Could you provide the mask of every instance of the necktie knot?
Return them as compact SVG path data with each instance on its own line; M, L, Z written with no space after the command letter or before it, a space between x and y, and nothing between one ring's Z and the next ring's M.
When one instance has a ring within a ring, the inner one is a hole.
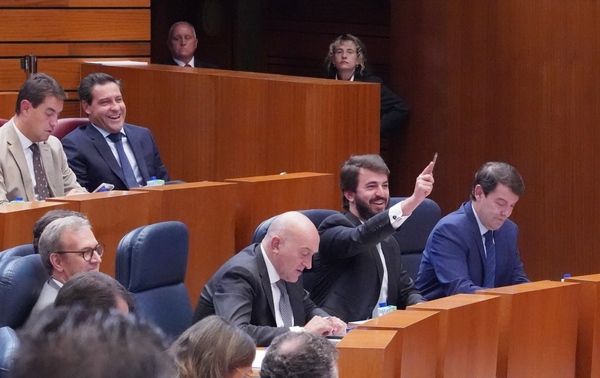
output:
M122 133L118 132L120 133L112 133L108 135L108 137L112 142L117 143L121 141L122 139Z
M30 148L34 153L39 151L39 147L36 143L32 143L30 146Z
M488 230L484 235L486 243L486 244L493 243L493 232L492 230Z

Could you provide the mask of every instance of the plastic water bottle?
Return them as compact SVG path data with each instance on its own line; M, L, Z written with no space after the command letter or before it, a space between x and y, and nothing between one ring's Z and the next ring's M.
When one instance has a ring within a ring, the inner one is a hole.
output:
M146 186L150 187L151 186L158 186L165 185L165 181L161 179L157 179L156 176L152 176L147 182Z
M572 277L573 276L569 273L564 273L561 279L561 282L565 282L566 280L567 279Z

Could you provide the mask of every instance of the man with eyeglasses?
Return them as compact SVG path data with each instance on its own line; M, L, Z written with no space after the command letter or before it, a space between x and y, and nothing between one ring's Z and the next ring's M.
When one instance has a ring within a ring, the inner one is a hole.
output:
M88 220L80 216L67 216L53 221L46 226L39 239L39 251L43 264L48 270L50 277L43 287L39 297L30 314L30 319L36 317L39 312L49 305L53 304L60 288L73 276L78 273L88 271L98 271L102 258L104 247L95 238Z

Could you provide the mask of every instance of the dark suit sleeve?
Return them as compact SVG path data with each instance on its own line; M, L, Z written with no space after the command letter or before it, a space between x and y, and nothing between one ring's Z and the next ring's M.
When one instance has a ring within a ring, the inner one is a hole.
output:
M273 338L290 330L284 327L262 326L251 324L253 304L255 300L264 295L260 286L260 282L245 268L239 266L233 268L224 274L220 282L216 284L215 291L213 295L213 303L215 310L215 314L231 322L251 336L259 346L269 345Z
M380 108L381 127L380 129L381 133L389 133L402 127L407 120L409 115L409 108L405 100L400 97L387 87L379 77L371 74L366 74L363 79L366 82L380 83L380 99L381 103Z
M426 249L429 254L431 263L436 276L446 296L461 293L471 293L483 288L474 284L470 277L468 265L468 250L469 242L465 239L465 233L458 230L458 226L451 224L444 224L434 229L427 244Z
M155 170L155 174L156 178L168 181L170 180L167 169L162 160L160 156L158 148L152 133L148 129L150 140L151 138L152 150L153 166Z
M512 271L511 280L512 284L515 284L529 282L529 280L524 270L523 262L520 257L520 253L517 245L515 244L518 239L517 235L512 239L515 240L514 250L512 251L513 263L513 267ZM514 231L518 234L518 228Z
M84 155L80 153L77 147L77 141L71 136L65 136L61 141L65 153L67 157L68 163L69 166L74 173L78 181L81 186L89 189L90 181L87 168L88 164Z
M319 227L320 237L320 244L319 253L323 261L333 261L353 257L361 253L366 253L384 239L388 237L395 231L389 220L388 210L376 215L360 225L355 225L343 214L335 214L325 219Z

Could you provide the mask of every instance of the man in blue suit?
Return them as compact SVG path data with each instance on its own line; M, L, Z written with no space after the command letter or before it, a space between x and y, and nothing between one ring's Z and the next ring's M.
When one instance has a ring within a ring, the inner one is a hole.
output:
M441 219L431 232L426 245L416 282L417 287L428 300L460 293L472 293L485 287L497 287L521 283L529 281L524 271L517 244L518 228L516 224L508 219L524 190L524 182L517 170L509 164L501 162L487 162L476 172L471 193L471 200L461 205L459 209Z
M78 128L63 138L62 143L70 166L77 176L77 181L90 192L103 183L110 183L120 190L146 185L147 181L153 177L168 181L167 170L160 157L154 138L148 129L125 123L126 107L121 93L120 82L108 74L102 73L92 73L81 80L78 92L83 109L91 122Z

